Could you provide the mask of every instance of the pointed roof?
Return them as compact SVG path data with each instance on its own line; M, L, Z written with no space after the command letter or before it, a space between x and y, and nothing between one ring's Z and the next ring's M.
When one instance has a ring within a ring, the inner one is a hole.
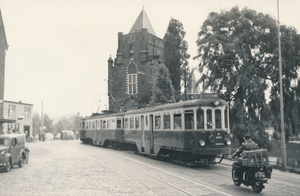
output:
M156 35L153 28L147 15L144 9L143 7L143 9L135 22L131 29L129 33L135 33L137 30L140 31L144 28L149 30L147 31L151 34L156 36Z
M8 48L7 39L6 41L6 36L5 32L4 25L2 17L1 8L0 11L0 42L5 44L3 45L5 46L3 46L6 51Z

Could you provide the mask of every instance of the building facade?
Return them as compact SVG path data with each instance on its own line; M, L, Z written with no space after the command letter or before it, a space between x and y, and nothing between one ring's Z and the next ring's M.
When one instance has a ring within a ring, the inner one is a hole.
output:
M2 125L3 132L4 134L11 133L15 132L24 133L28 136L32 136L33 124L33 117L32 113L33 109L33 105L31 104L23 103L20 101L21 102L4 101L3 107L3 111L4 119L6 119L10 121L9 123L6 123Z
M2 15L1 10L0 11L0 134L4 134L12 132L18 132L27 134L27 136L32 136L32 132L33 120L32 116L33 106L32 104L27 104L19 102L5 101L4 98L5 76L5 58L6 52L8 48Z
M5 57L6 51L8 48L8 46L6 38L4 26L2 16L1 9L0 12L0 133L4 132L3 131L3 124L8 122L12 122L12 121L5 119L3 114L4 102L4 92L5 74Z
M116 57L114 60L110 57L108 61L108 86L109 106L109 110L116 112L142 107L147 103L149 103L152 92L155 73L155 71L158 65L163 62L163 40L157 37L153 29L149 19L144 9L143 9L128 34L118 33L118 47Z

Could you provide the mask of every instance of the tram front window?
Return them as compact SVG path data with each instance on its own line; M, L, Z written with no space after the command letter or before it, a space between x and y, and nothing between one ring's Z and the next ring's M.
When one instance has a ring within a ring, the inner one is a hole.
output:
M219 110L215 110L215 124L216 128L221 128L221 110L217 109Z
M194 129L194 114L192 110L190 111L185 111L185 129Z
M207 129L212 129L212 125L213 127L212 122L212 110L211 109L207 110L206 114L207 112Z
M204 111L202 109L198 109L197 112L197 129L204 129Z

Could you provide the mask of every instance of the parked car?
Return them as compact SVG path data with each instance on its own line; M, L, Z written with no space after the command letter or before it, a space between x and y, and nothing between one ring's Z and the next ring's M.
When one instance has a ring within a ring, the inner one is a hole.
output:
M61 133L57 133L54 139L56 140L60 140L61 138Z
M2 166L7 173L14 164L18 164L19 167L22 167L24 162L28 164L29 158L29 150L26 146L26 142L25 135L23 134L2 134L4 135L0 135L0 166L1 168Z
M61 139L64 140L74 140L74 132L70 130L63 130L61 134Z
M54 135L51 133L44 133L44 137L45 141L53 141L54 139Z

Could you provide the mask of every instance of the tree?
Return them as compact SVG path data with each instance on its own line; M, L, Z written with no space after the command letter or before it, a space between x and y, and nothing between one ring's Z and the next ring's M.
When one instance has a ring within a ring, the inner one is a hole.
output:
M56 134L53 123L53 120L51 119L50 118L47 114L44 114L43 119L43 125L46 129L42 132L49 133L53 133L54 135Z
M78 133L80 129L80 113L78 112L76 116L74 118L74 122L72 130L75 132L77 131Z
M42 132L41 131L42 121L40 115L38 113L34 113L33 120L33 134L37 135ZM47 114L44 114L43 121L43 127L45 127L47 128L42 131L44 132L51 133L55 134L55 130L53 125L53 121L51 120Z
M283 25L280 27L281 31L281 38L282 42L281 46L282 56L282 71L283 75L282 79L283 87L283 92L284 114L285 132L286 140L288 140L290 136L294 136L298 137L298 130L300 126L300 119L299 115L300 105L300 101L299 97L300 93L300 86L298 72L299 74L300 60L300 36L297 32L295 28ZM280 131L281 124L280 117L280 106L279 108L280 94L279 82L278 66L273 66L273 72L271 72L272 85L271 92L271 108L274 119L273 123L276 130ZM274 61L274 64L278 63ZM275 57L278 58L278 56Z
M34 113L33 118L33 135L38 135L40 133L41 123L41 119L38 113Z
M155 71L156 75L154 77L153 87L152 94L151 98L150 105L158 104L162 104L166 103L175 102L175 92L173 87L172 82L170 78L169 71L165 65L164 64L161 64L157 66L157 71Z
M181 87L181 83L180 79L183 78L185 73L184 70L187 70L186 67L188 64L187 60L190 56L187 52L188 48L188 44L187 43L184 39L186 33L184 30L182 23L177 20L172 18L169 23L169 25L167 29L167 31L164 37L164 55L165 59L164 62L170 73L170 77L172 81L172 84L177 95L176 97L180 97Z
M197 44L198 48L198 55L194 57L200 59L199 70L203 73L200 82L204 82L204 88L218 92L222 98L229 101L231 112L230 116L232 131L241 142L244 134L249 132L254 137L261 147L268 147L268 139L264 129L263 119L266 118L268 108L266 103L265 94L268 88L268 81L272 84L278 83L278 32L276 20L269 16L246 8L240 11L238 7L234 7L229 11L223 11L220 13L211 12L202 26L198 36ZM285 74L286 80L293 78L289 74ZM292 61L287 58L286 61Z

